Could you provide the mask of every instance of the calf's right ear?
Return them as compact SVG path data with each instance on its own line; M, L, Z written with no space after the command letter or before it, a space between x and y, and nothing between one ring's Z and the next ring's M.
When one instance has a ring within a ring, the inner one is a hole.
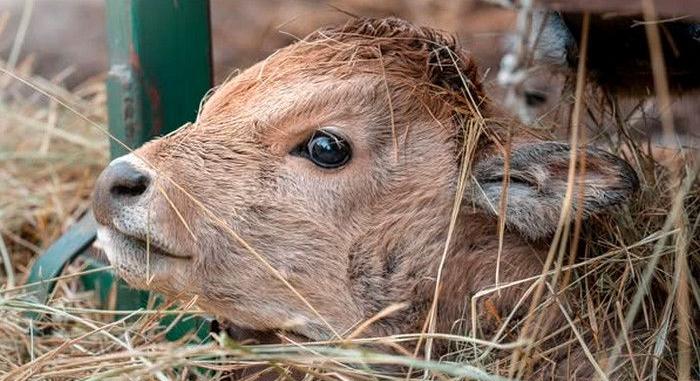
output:
M504 178L509 178L505 221L508 226L517 230L526 237L533 240L545 238L554 232L558 224L567 188L570 153L570 146L564 143L550 142L527 143L514 144L511 151L509 172L505 173L504 158L501 154L488 155L476 161L474 167L474 175L476 182L472 195L474 203L488 213L497 215L502 197ZM586 155L586 167L585 175L574 178L574 196L571 206L571 216L575 216L580 206L583 218L602 212L617 204L627 201L639 186L636 174L627 162L615 156L593 148L579 149L578 155ZM581 203L579 199L581 189L583 191Z

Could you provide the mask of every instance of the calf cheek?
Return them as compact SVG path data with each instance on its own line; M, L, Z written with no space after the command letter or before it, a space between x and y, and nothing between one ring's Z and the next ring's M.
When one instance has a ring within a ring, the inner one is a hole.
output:
M239 247L220 248L211 250L209 255L197 264L197 274L196 281L202 306L208 310L223 316L229 320L245 326L257 329L265 329L283 326L294 319L300 309L296 299L283 284L254 254ZM272 266L277 267L273 261Z

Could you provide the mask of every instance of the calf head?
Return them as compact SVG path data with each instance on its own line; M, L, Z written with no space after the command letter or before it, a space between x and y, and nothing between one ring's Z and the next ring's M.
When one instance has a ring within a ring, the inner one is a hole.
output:
M556 228L566 187L570 148L566 144L542 141L518 132L509 146L502 143L503 128L492 122L474 62L448 35L395 19L356 19L341 27L319 30L303 40L281 50L216 89L205 102L197 121L112 162L100 177L95 192L94 212L100 225L98 239L115 269L131 284L184 298L196 297L203 307L241 326L257 330L284 329L316 340L330 337L333 331L343 333L392 304L405 303L406 307L368 327L366 334L387 334L419 328L432 297L437 267L443 253L447 253L439 315L444 329L461 316L465 298L493 283L498 244L498 212L505 179L509 179L505 220L508 227L502 257L502 280L513 280L539 272L542 252L537 245ZM625 162L593 149L579 149L587 155L587 175L577 180L575 189L583 189L582 215L588 216L626 199L634 189L637 178ZM497 307L506 309L518 296L504 293ZM504 146L510 147L510 171L504 171ZM445 250L451 225L453 234Z

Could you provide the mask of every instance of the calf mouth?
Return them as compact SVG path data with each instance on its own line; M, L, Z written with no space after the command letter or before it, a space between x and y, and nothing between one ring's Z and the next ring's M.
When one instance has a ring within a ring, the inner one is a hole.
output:
M182 254L170 249L166 249L166 246L150 235L130 234L108 226L100 225L98 228L97 240L95 246L105 252L111 263L115 261L114 257L120 256L135 257L139 259L145 260L149 257L157 257L181 261L188 261L192 259L191 255Z

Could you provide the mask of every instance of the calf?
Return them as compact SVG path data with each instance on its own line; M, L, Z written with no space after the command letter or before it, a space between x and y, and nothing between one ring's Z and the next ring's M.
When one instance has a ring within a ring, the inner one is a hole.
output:
M450 35L392 18L386 19L355 19L342 26L319 30L250 68L214 91L204 104L197 121L112 162L100 176L95 190L94 209L99 225L98 240L115 269L131 284L183 298L196 297L202 307L241 327L258 331L286 331L313 341L340 337L392 305L406 306L373 322L361 332L367 336L420 332L433 302L438 270L444 255L437 308L436 332L448 332L459 319L470 319L469 297L495 284L497 267L501 284L541 274L549 239L557 227L566 190L571 147L567 144L540 140L517 126L500 123L485 97L474 62ZM577 154L586 156L586 176L575 179L574 189L583 190L569 215L579 212L585 218L627 200L638 185L634 171L623 160L592 148L579 148ZM499 324L490 316L508 316L522 296L528 284L506 288L489 300L489 309L478 308L478 334L491 338ZM506 231L499 251L499 219L497 215L504 196ZM508 171L504 169L506 148L510 148ZM444 355L447 347L438 345L434 351ZM561 317L556 316L552 324L562 326Z
M502 60L498 79L503 85L514 86L514 95L508 105L523 122L532 123L556 111L560 103L567 105L578 64L583 31L583 16L580 10L552 11L540 5L532 10L529 25L521 27L514 39L527 39L525 46L519 46L517 41L512 41L507 53ZM626 97L646 98L654 92L653 72L646 33L643 14L618 12L591 14L588 36L586 64L587 75L600 90ZM700 89L700 25L698 21L700 14L691 14L680 17L658 20L661 48L667 73L669 90L674 94L695 93ZM631 7L639 6L640 2L629 2ZM519 48L526 48L527 52L519 52ZM689 2L688 8L695 9ZM668 1L680 5L684 3Z

